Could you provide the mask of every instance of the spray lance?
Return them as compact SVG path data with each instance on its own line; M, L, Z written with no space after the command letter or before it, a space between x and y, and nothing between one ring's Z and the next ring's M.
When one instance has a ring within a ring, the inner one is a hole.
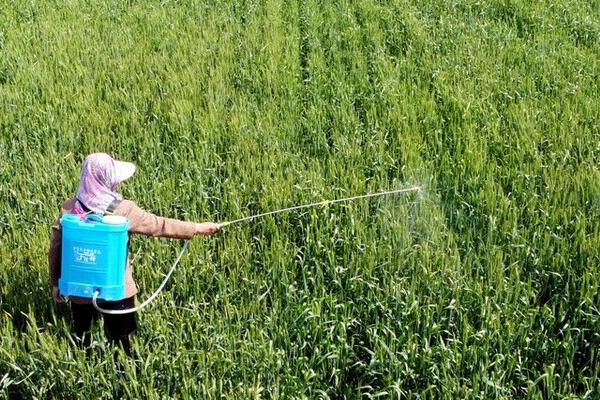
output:
M348 202L367 198L403 194L413 192L421 192L421 186L414 186L414 187L371 193L349 197L293 206L286 208L245 217L233 220L222 222L218 224L220 228L272 215L309 208L343 202ZM172 274L176 268L181 258L189 246L190 240L185 240L183 245L171 267L160 285L157 289L149 298L139 305L133 308L122 310L112 310L101 308L97 302L101 292L100 290L95 290L92 297L92 303L95 309L103 313L110 314L125 314L141 310L153 301L163 289Z

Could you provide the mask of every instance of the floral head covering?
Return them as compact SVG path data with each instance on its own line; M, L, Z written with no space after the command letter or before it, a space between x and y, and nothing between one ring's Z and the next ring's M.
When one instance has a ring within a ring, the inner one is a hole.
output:
M128 178L132 176L136 168L134 164L115 160L109 155L104 153L95 153L87 156L83 163L81 173L79 186L76 197L77 201L73 211L76 214L85 214L86 209L95 213L104 214L112 202L116 200L122 200L122 196L116 192L117 185Z

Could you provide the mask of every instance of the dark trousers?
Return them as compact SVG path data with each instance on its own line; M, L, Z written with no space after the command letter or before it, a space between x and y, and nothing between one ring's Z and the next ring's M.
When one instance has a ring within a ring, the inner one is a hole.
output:
M136 313L131 313L119 315L102 314L104 321L104 329L108 339L114 345L120 345L127 355L131 355L131 348L129 336L137 328L136 317ZM81 304L71 303L71 308L73 324L73 329L76 343L82 348L86 348L90 346L91 340L90 333L92 321L98 317L99 312L94 308L92 304ZM100 304L101 308L116 310L121 310L135 307L134 297L130 297L122 300L116 301L104 302Z

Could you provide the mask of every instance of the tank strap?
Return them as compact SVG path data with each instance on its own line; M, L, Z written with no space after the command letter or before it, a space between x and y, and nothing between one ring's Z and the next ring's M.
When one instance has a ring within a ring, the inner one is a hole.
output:
M106 212L106 214L113 214L116 209L120 205L121 201L121 200L116 199L111 202L111 204L107 207Z

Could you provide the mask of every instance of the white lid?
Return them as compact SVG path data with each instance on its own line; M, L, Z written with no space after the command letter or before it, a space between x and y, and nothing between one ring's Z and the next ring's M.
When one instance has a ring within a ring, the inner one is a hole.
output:
M102 221L103 223L117 225L125 224L127 222L127 218L123 216L113 215L105 215L107 216L103 216Z

